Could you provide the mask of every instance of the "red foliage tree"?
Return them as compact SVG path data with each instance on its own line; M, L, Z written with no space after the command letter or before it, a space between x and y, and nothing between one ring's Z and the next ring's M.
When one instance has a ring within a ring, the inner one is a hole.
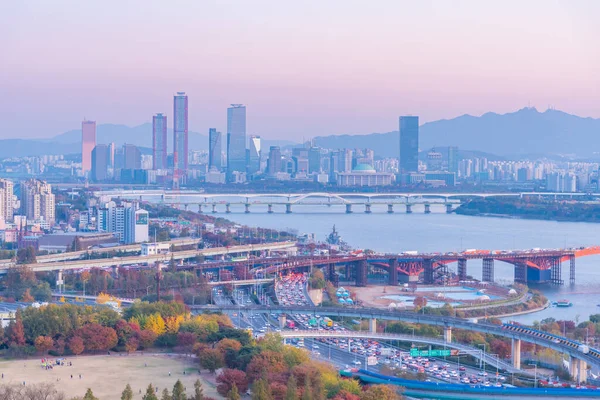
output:
M81 354L84 350L84 342L82 338L77 336L72 336L68 341L68 347L71 352L75 355L77 355Z
M39 335L35 340L34 344L38 352L43 354L47 352L51 349L52 349L54 343L53 342L52 338L48 336L43 336Z
M185 349L189 352L193 347L196 342L197 338L196 334L189 332L179 332L177 335L177 345Z
M21 316L20 310L17 310L15 322L9 326L10 332L9 337L9 341L12 346L24 346L26 342L25 337L24 328Z
M140 343L139 339L135 336L130 336L125 343L124 347L127 352L128 353L136 351L138 348Z
M74 335L81 337L84 342L85 349L89 351L105 351L115 347L118 343L118 338L114 329L109 327L103 327L102 325L95 323L90 323L85 325L76 331Z
M265 374L268 375L281 373L287 370L287 367L284 361L282 354L267 350L253 357L251 362L247 365L246 372L251 383Z
M498 339L494 339L490 344L490 345L492 352L497 354L502 358L508 358L511 354L511 346L506 342L502 340Z
M145 329L140 332L140 344L142 348L149 348L153 346L157 338L157 336L153 331Z
M239 393L245 393L248 388L248 379L245 372L235 369L230 369L226 368L217 376L216 380L218 384L217 386L217 390L221 395L226 396L232 388L234 384L237 386Z

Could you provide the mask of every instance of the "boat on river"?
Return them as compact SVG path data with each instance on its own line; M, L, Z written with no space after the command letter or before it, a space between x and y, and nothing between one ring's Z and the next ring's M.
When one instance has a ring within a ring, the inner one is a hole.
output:
M563 299L556 302L553 302L553 305L557 307L569 307L573 306L573 303L572 303L567 300Z

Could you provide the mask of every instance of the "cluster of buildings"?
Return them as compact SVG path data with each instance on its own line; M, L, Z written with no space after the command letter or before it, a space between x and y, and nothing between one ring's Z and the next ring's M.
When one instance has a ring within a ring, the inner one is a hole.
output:
M81 231L90 232L109 233L113 234L119 243L126 244L145 242L149 240L149 216L148 211L141 209L138 202L127 202L123 201L118 204L113 201L91 201L87 210L79 213L79 223L78 229Z

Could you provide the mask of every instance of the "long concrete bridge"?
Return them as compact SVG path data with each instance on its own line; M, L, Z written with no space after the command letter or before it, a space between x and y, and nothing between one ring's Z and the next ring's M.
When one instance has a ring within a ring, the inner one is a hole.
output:
M372 308L346 307L282 306L272 305L270 306L250 306L242 307L246 313L307 314L357 318L369 320L370 332L375 333L377 319L402 321L411 323L431 325L443 328L445 342L452 342L452 328L455 328L499 336L511 339L512 343L512 358L513 368L521 368L521 341L525 341L569 355L571 373L580 382L586 381L587 363L600 370L600 350L589 348L589 351L585 351L582 343L563 337L520 326L508 324L475 323L459 318L444 316L438 316L408 312L394 311ZM191 306L194 311L239 311L240 306Z

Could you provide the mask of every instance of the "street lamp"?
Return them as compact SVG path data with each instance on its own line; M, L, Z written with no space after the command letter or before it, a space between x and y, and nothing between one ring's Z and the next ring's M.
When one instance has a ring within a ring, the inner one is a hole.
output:
M537 388L537 364L529 364L527 365L533 366L535 367L534 376L534 388Z
M480 369L484 368L483 367L483 358L485 357L486 343L482 343L484 344L477 344L477 346L483 346L483 353L481 358L480 359Z

